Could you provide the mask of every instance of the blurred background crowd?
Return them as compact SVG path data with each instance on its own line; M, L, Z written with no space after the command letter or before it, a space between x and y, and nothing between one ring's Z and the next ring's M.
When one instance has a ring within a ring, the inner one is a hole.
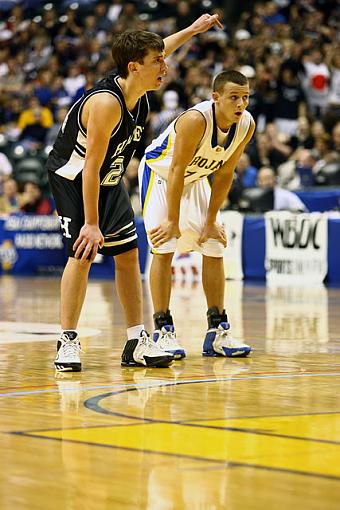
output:
M50 195L44 163L68 109L83 93L114 67L110 51L113 34L129 29L140 29L154 31L164 37L187 26L204 12L218 13L224 30L213 29L194 38L168 59L169 70L161 91L149 93L151 113L143 141L129 166L125 178L137 215L139 210L137 167L145 147L156 136L183 110L210 97L212 77L221 70L238 69L248 77L250 85L249 109L257 124L256 134L238 164L231 192L224 208L251 211L253 201L243 200L259 190L275 190L278 195L270 205L263 203L262 210L274 209L308 210L304 203L296 199L295 191L340 186L340 41L339 34L340 8L338 0L285 0L263 1L207 0L134 0L84 0L49 3L39 0L0 0L0 213L18 212L44 214L52 213L54 206Z

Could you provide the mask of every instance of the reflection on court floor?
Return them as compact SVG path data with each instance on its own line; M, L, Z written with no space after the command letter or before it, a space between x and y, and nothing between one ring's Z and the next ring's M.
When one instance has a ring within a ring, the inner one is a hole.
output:
M337 389L340 381L340 336L340 290L324 288L273 288L247 285L241 282L227 282L226 307L234 334L254 347L251 357L243 359L203 358L201 352L206 325L206 307L200 283L188 284L175 283L171 306L180 339L189 356L168 369L124 368L120 367L120 356L125 337L121 313L111 282L91 282L81 326L88 335L84 339L83 372L77 374L53 373L54 334L58 320L58 280L7 279L0 288L0 447L4 469L0 471L0 509L67 509L226 510L285 510L289 507L303 510L338 509L340 505L340 409ZM145 287L145 313L149 329L151 320L150 298Z

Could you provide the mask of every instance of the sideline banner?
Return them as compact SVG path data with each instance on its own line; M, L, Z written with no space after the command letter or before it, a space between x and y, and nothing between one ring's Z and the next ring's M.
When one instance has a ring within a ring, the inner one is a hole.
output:
M240 213L236 211L221 211L222 220L227 234L227 247L224 252L224 264L226 279L239 280L243 280L242 257L242 239L244 216Z
M319 213L307 214L296 214L282 211L265 213L266 245L265 265L267 282L286 285L293 284L313 285L322 283L327 274L328 269L327 256L328 241L327 228L327 217Z
M3 216L0 220L0 265L2 270L11 272L17 274L52 274L61 272L66 260L58 216L16 215L10 216Z

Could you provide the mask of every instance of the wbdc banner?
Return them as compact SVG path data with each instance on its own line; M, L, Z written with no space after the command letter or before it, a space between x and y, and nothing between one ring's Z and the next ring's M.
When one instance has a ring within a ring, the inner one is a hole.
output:
M322 283L327 274L328 267L327 258L328 237L327 232L327 217L321 214L297 214L281 211L269 212L265 214L266 242L266 250L265 265L267 282L283 285L313 285Z

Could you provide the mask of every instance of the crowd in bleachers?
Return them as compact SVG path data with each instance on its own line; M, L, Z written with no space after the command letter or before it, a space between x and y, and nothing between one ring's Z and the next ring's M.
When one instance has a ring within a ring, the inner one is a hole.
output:
M225 16L224 2L220 0L106 1L84 0L47 3L40 0L3 0L0 4L0 213L25 212L44 214L53 210L44 163L68 108L90 87L114 67L110 52L112 35L127 29L143 29L156 32L164 37L187 26L203 12L218 13L225 29L213 29L194 38L169 58L169 71L161 90L150 93L151 115L144 138L125 178L132 196L138 193L137 165L147 143L156 136L184 109L210 97L212 77L221 70L238 69L248 77L250 85L249 109L258 124L255 136L238 164L232 189L226 207L237 209L244 189L257 186L259 170L265 167L274 170L276 184L292 191L307 187L340 185L340 68L339 7L337 1L313 0L284 0L245 2L250 8L228 20Z

